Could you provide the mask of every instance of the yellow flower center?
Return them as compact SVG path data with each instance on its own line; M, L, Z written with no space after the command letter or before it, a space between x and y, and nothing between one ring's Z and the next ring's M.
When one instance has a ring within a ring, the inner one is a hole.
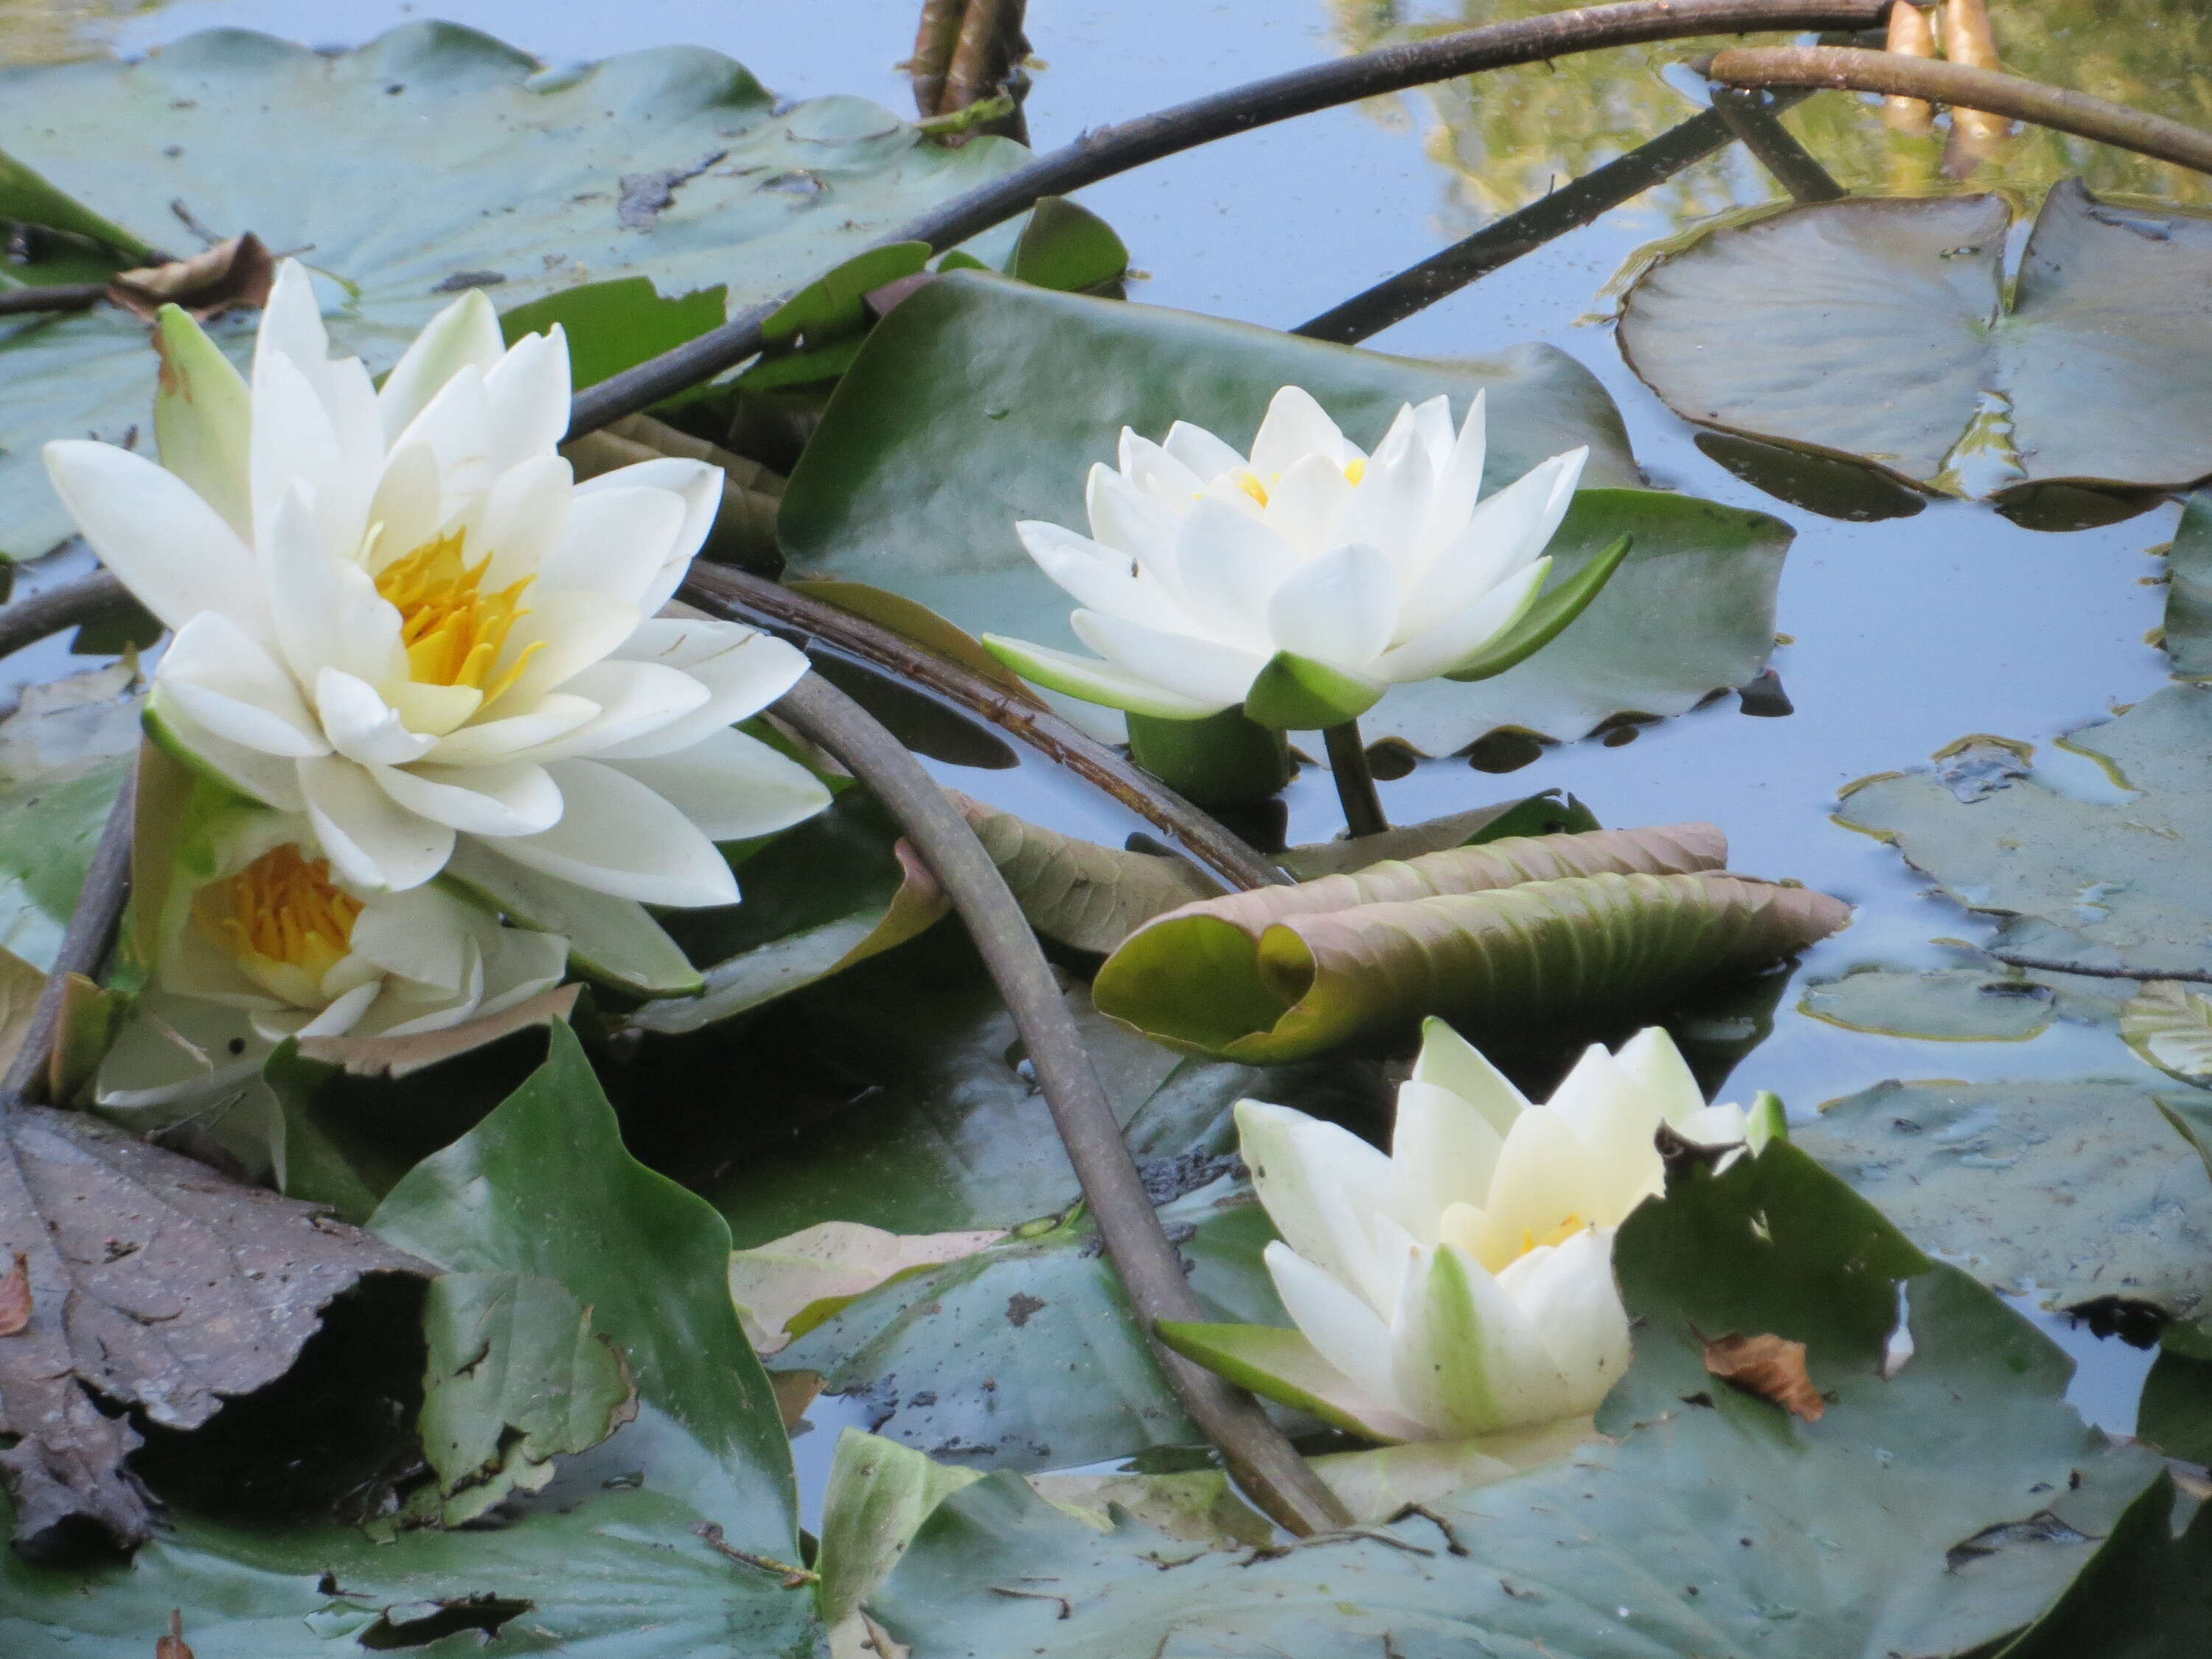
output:
M1248 471L1238 475L1237 482L1241 489L1259 505L1264 507L1267 505L1269 496L1267 488L1255 473Z
M363 906L331 882L326 860L305 859L296 846L287 844L264 854L220 885L216 919L222 933L244 955L297 969L318 981L349 952L352 930Z
M1577 1213L1571 1213L1552 1229L1540 1236L1533 1230L1524 1230L1519 1255L1525 1255L1541 1246L1556 1246L1565 1242L1590 1225Z
M1367 467L1367 460L1364 458L1356 458L1344 465L1343 471L1347 482L1356 487L1363 481Z
M514 684L532 657L545 646L543 641L530 643L494 683L487 684L514 623L530 612L520 603L532 580L526 576L504 588L485 592L481 583L490 556L469 565L463 554L464 532L457 532L434 540L392 562L375 578L378 592L398 611L412 678L419 683L480 690L487 704Z

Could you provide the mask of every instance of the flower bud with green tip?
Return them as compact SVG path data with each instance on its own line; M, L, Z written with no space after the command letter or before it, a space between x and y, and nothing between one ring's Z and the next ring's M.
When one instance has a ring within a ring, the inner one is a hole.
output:
M1461 1439L1590 1413L1628 1367L1630 1329L1610 1261L1615 1229L1635 1207L1665 1190L1659 1130L1704 1146L1746 1144L1754 1153L1783 1128L1778 1100L1764 1094L1749 1114L1734 1105L1709 1105L1666 1032L1651 1027L1613 1053L1593 1045L1545 1105L1532 1105L1488 1060L1439 1020L1430 1019L1413 1075L1401 1088L1389 1156L1343 1129L1282 1107L1246 1099L1237 1107L1241 1146L1259 1195L1283 1238L1267 1247L1265 1261L1296 1331L1242 1325L1163 1324L1162 1335L1180 1352L1257 1392L1376 1440Z
M1485 400L1480 393L1455 432L1446 397L1404 406L1371 457L1351 443L1310 393L1291 386L1276 392L1248 457L1211 433L1179 421L1159 444L1123 429L1117 469L1095 465L1085 491L1090 536L1038 520L1016 526L1037 565L1079 603L1070 624L1097 659L997 635L983 641L1005 663L1042 687L1156 719L1197 720L1239 705L1253 720L1277 729L1322 729L1356 719L1395 683L1498 674L1547 643L1595 597L1627 550L1620 543L1546 595L1549 544L1574 495L1588 451L1562 453L1479 501L1485 460Z

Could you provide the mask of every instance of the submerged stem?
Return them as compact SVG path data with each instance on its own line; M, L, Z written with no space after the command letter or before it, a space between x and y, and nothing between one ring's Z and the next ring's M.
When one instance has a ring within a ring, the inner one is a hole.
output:
M1350 836L1355 838L1380 833L1389 827L1356 718L1325 730L1323 735L1332 774Z

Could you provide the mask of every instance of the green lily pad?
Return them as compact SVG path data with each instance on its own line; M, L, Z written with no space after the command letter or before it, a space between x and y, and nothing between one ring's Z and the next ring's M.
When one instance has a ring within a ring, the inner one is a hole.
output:
M2005 973L1954 969L1919 974L1876 969L1855 970L1838 980L1808 982L1798 1005L1801 1012L1850 1030L1951 1042L2015 1042L2033 1038L2048 1028L2053 1017L2054 995L2049 987Z
M1202 1444L1204 1437L1178 1407L1136 1324L1091 1221L1079 1217L937 1267L903 1276L855 1300L775 1356L776 1367L821 1372L827 1391L856 1396L867 1408L869 1429L948 1462L985 1469L1065 1468L1136 1453L1148 1447ZM1280 1323L1285 1321L1260 1255L1275 1233L1247 1188L1216 1182L1164 1205L1160 1218L1192 1266L1190 1281L1212 1318Z
M742 1334L727 1289L728 1230L704 1201L631 1159L580 1043L565 1025L555 1025L547 1063L479 1126L410 1171L379 1206L370 1226L381 1236L453 1273L517 1273L555 1279L594 1312L594 1326L621 1347L641 1396L695 1442L679 1493L726 1527L734 1544L787 1560L796 1559L795 1492L787 1441L768 1380Z
M1353 1041L1375 1041L1435 1014L1483 1034L1567 1016L1650 1009L1708 979L1779 959L1844 926L1849 908L1826 895L1727 874L1725 839L1710 824L1504 839L1382 864L1355 873L1199 901L1158 918L1127 939L1100 969L1092 991L1105 1014L1179 1051L1264 1065L1310 1057Z
M2177 675L2199 680L2212 678L2212 498L2200 493L2188 499L2167 554L2168 586L2163 617L2162 641Z
M2008 1293L2033 1290L2047 1305L2062 1309L2107 1298L2148 1304L2175 1316L2194 1316L2212 1291L2212 1182L2198 1154L2169 1124L2156 1099L2136 1080L2087 1079L1981 1084L1888 1081L1826 1106L1816 1121L1792 1131L1796 1143L1890 1213L1916 1240Z
M26 782L0 786L0 945L42 969L52 966L95 848L129 768L128 760L119 757L82 762Z
M1717 229L1646 271L1624 301L1619 340L1633 368L1681 416L1730 432L1872 462L1910 481L1980 495L1982 457L2007 493L2059 480L2087 486L2182 486L2212 472L2212 341L2203 327L2203 288L2212 277L2212 223L2185 214L2101 203L2075 180L2064 180L2046 196L2005 304L2004 258L2012 211L2000 197L1852 199L1804 205Z
M1127 1518L1106 1536L1058 1514L1002 1473L945 1498L870 1604L893 1636L944 1659L1101 1659L1155 1650L1224 1659L1322 1659L1385 1650L1418 1659L1470 1653L1829 1659L1838 1654L1955 1655L2029 1621L2081 1566L2160 1465L2142 1449L2111 1446L2062 1402L2070 1364L2048 1340L1964 1274L1924 1258L1870 1207L1786 1143L1716 1176L1688 1169L1622 1228L1616 1251L1626 1301L1638 1322L1635 1364L1600 1418L1619 1444L1589 1447L1546 1470L1437 1499L1399 1522L1271 1553L1200 1551ZM1733 1331L1801 1340L1827 1409L1811 1424L1707 1375L1699 1334ZM1883 1380L1901 1289L1911 1308L1913 1358Z
M334 343L382 371L430 315L467 287L486 287L503 310L637 270L670 297L720 285L733 313L805 283L920 211L1018 164L1023 148L990 137L948 150L872 102L843 96L810 100L782 111L745 69L703 48L659 48L560 72L471 29L428 22L404 26L355 51L326 54L236 29L198 33L132 64L105 59L0 71L0 217L52 216L33 189L40 179L149 244L191 251L172 200L221 236L249 229L317 268ZM40 471L35 450L52 436L147 437L155 367L143 323L104 308L17 324L0 337L0 378L10 387L0 428L0 545L17 558L44 552L70 527ZM244 361L255 321L235 316L212 327L223 349Z
M1460 405L1487 388L1493 484L1508 482L1549 455L1584 444L1592 448L1583 493L1553 544L1555 591L1625 534L1634 548L1603 592L1551 647L1491 681L1395 688L1363 720L1370 738L1400 737L1428 753L1449 752L1504 724L1572 739L1620 711L1670 715L1759 672L1772 644L1774 591L1790 532L1769 517L1643 489L1616 410L1592 376L1553 348L1527 345L1491 359L1425 362L1313 342L1213 318L1054 293L960 271L911 295L878 326L835 393L785 497L778 533L796 575L866 583L916 601L973 634L1000 633L1055 648L1074 648L1067 597L1035 567L1013 533L1015 520L1031 518L1081 526L1083 481L1091 463L1109 458L1123 424L1155 438L1182 418L1247 446L1274 390L1295 383L1315 393L1355 441L1375 441L1401 404L1445 392Z
M1893 843L1912 867L1927 872L1966 908L1998 918L1996 946L2033 960L2140 972L2146 977L2212 969L2212 887L2203 878L2212 846L2212 694L2191 685L2161 690L2110 722L2070 732L2061 747L2101 763L2112 787L2092 790L2045 776L2021 746L1996 739L1963 740L1943 751L1935 770L1881 775L1847 790L1836 821Z
M2212 1620L2212 1507L2198 1504L2181 1532L2175 1532L2175 1481L2163 1474L2124 1512L2101 1547L2056 1604L2016 1639L1999 1650L1995 1659L2065 1659L2094 1652L2100 1659L2187 1659L2202 1647L2204 1630Z

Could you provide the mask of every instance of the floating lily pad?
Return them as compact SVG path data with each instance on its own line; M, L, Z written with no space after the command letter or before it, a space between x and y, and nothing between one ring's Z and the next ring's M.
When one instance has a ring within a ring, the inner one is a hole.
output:
M1136 1453L1151 1446L1202 1444L1204 1437L1176 1403L1137 1325L1091 1221L1079 1218L895 1281L860 1297L775 1357L776 1367L822 1372L828 1391L854 1395L867 1407L867 1427L943 1461L981 1469L1065 1468ZM1192 1266L1191 1282L1211 1318L1266 1323L1286 1322L1260 1255L1274 1232L1247 1188L1218 1181L1164 1205L1160 1218Z
M1157 439L1181 418L1248 446L1273 392L1292 383L1313 392L1356 442L1376 442L1401 404L1448 392L1460 411L1477 390L1487 389L1492 488L1560 450L1590 446L1583 494L1553 544L1557 584L1626 533L1635 547L1606 590L1551 647L1492 681L1395 688L1363 720L1370 738L1399 737L1427 753L1452 751L1502 724L1572 739L1622 710L1668 715L1756 674L1772 644L1774 591L1790 532L1771 518L1632 487L1640 483L1613 404L1588 371L1551 347L1525 346L1489 359L1422 362L1326 344L1209 317L1058 294L961 271L913 294L877 327L836 392L786 495L778 532L796 575L870 584L915 600L963 628L1073 649L1069 599L1034 566L1012 531L1020 518L1083 525L1083 483L1092 462L1110 459L1122 425Z
M1848 1180L1922 1243L2008 1293L2033 1290L2049 1305L2063 1309L2108 1297L2152 1304L2174 1315L2193 1315L2212 1291L2212 1182L2195 1149L2170 1124L2150 1091L2136 1079L1980 1083L1889 1081L1825 1107L1817 1121L1793 1131L1797 1145Z
M1863 969L1838 980L1807 983L1798 1006L1801 1012L1848 1030L1948 1042L2014 1042L2033 1038L2048 1028L2053 1016L2054 994L2048 986L2005 974L1960 969L1923 973Z
M1649 1656L1953 1655L2021 1626L2055 1596L2160 1466L2141 1449L2111 1447L2061 1401L2070 1366L2057 1348L1961 1273L1931 1262L1802 1153L1779 1144L1719 1176L1676 1176L1665 1202L1644 1206L1621 1231L1617 1252L1626 1304L1638 1319L1636 1364L1600 1418L1620 1444L1591 1447L1532 1475L1444 1497L1393 1525L1269 1553L1203 1551L1127 1517L1107 1536L1057 1514L1012 1477L998 1473L944 1499L870 1605L893 1637L943 1659L1106 1659L1154 1651L1228 1659L1337 1659L1345 1654ZM1778 1334L1808 1343L1811 1375L1830 1401L1819 1424L1805 1424L1706 1375L1698 1331ZM1887 1382L1881 1373L1901 1285L1912 1310L1915 1357Z
M405 25L355 51L325 54L241 30L207 31L130 63L105 59L0 71L0 149L31 181L0 161L0 217L52 216L33 189L40 179L146 243L190 252L196 241L169 206L175 200L218 236L250 229L316 268L334 342L381 372L429 315L466 288L484 287L503 310L635 270L672 298L720 285L733 312L800 285L927 207L1019 163L1022 147L988 137L955 150L924 142L915 127L867 100L842 96L811 100L782 110L744 67L704 48L657 48L558 73L480 33L447 23ZM107 308L15 324L0 339L0 378L9 388L0 421L0 547L18 558L41 553L67 535L68 523L38 468L38 444L58 435L149 440L155 363L142 323ZM255 325L250 315L217 322L215 337L242 362Z
M2212 969L2212 885L2204 879L2212 845L2212 691L2181 685L2160 691L2110 722L2069 733L2063 747L2103 762L2115 787L2073 793L2045 776L2018 746L1986 740L1947 750L1936 771L1881 775L1846 792L1837 821L1888 841L1966 908L1999 918L1997 948L2035 960L2142 972L2145 977Z
M2183 214L2103 204L2072 179L2050 191L2019 265L2008 309L2002 299L2010 208L1999 197L1856 199L1809 204L1717 230L1648 270L1625 301L1619 339L1632 367L1681 416L1729 432L1873 462L1907 480L1978 495L2063 480L2110 498L2110 486L2178 487L2212 473L2212 223ZM1961 447L1995 463L1971 467L1944 476ZM2103 518L2124 514L2116 498Z
M2212 678L2212 497L2197 494L2187 501L2167 555L2168 586L2163 618L2162 643L2171 658L2176 675L2195 679Z

